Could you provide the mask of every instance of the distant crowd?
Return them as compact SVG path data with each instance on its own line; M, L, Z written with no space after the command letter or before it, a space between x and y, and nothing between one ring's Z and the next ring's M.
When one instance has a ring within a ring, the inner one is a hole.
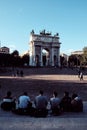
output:
M54 91L52 96L48 102L48 100L46 96L45 96L43 91L41 89L39 93L35 98L34 101L31 101L30 97L28 96L27 92L24 92L21 96L20 95L18 99L12 98L12 93L9 91L8 91L6 96L3 99L0 105L3 110L7 111L11 111L16 114L23 115L28 115L36 117L46 117L48 114L53 115L55 116L60 115L64 112L82 112L83 110L83 103L81 97L80 97L75 93L72 94L72 97L69 96L69 92L64 92L64 96L60 99L58 96L57 92L55 91Z

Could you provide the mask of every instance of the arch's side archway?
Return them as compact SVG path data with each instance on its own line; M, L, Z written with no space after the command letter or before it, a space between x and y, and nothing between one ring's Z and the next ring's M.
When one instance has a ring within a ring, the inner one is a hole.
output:
M35 59L36 65L36 66L40 66L39 63L39 55L36 55Z
M59 37L57 36L53 36L49 35L46 33L42 34L44 33L40 33L39 35L32 33L31 32L30 39L30 44L29 42L30 48L30 66L60 66L60 46Z

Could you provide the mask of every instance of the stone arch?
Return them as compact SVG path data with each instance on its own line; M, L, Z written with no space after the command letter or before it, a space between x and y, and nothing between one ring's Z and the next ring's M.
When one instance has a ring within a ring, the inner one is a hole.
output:
M34 33L35 34L31 34L30 39L30 53L29 51L30 55L30 65L33 66L53 66L57 65L55 66L60 66L60 46L59 37L57 36L53 36L46 34L40 33L42 34L38 35ZM43 55L42 51L43 51L44 48L48 53L48 55Z

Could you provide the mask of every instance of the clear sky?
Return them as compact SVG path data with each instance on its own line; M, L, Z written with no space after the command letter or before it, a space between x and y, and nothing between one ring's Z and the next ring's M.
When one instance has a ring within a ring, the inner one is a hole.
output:
M87 0L0 0L0 38L1 46L5 46L10 47L11 51L16 50L14 49L18 50L20 54L24 52L29 49L29 39L30 33L34 28L35 33L40 34L38 33L44 29L46 29L47 32L48 31L52 32L53 35L58 32L60 37L61 46L60 50L61 52L69 54L72 51L78 50L82 50L84 48L83 47L87 46Z

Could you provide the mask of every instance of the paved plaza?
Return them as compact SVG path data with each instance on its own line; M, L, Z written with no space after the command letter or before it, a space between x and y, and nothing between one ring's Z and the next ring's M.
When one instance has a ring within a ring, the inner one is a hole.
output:
M87 129L87 86L87 77L85 74L84 76L84 80L82 81L79 80L77 72L74 70L67 71L66 69L62 70L56 69L55 68L51 69L42 69L38 70L39 68L37 69L28 69L30 70L25 69L24 72L24 77L14 77L12 76L12 72L6 73L0 75L0 82L1 86L0 93L1 100L8 90L11 90L13 95L14 96L18 97L24 90L29 92L28 93L32 100L34 100L34 98L38 93L39 89L43 88L43 90L44 90L49 99L52 95L53 90L57 90L58 92L58 96L60 97L64 96L63 95L64 90L68 90L70 92L70 96L73 92L78 92L84 101L84 111L80 113L63 113L62 115L58 116L52 116L48 115L48 117L44 118L37 118L28 116L24 116L16 115L11 112L7 112L0 109L0 130L83 130Z
M51 116L47 115L49 116L45 118L37 118L28 116L24 116L16 115L10 112L7 112L0 110L0 130L83 130L87 129L87 102L84 102L84 111L80 113L63 113L62 115L54 117L55 116Z

